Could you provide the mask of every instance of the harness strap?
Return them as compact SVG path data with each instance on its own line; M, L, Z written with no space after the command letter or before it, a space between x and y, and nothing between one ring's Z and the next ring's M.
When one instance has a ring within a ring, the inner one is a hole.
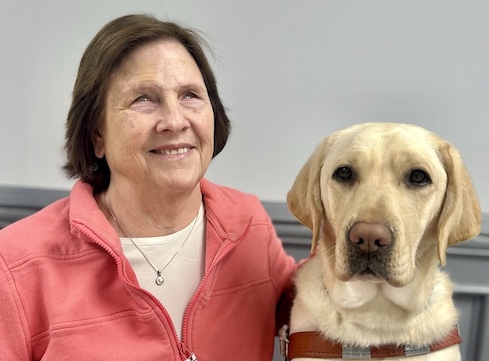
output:
M459 332L458 327L453 327L445 338L439 341L436 341L429 345L420 346L410 345L386 345L365 347L345 345L331 340L324 337L318 332L302 332L292 333L289 339L286 338L287 329L281 330L281 349L282 355L288 360L292 360L295 358L315 358L360 359L370 359L396 357L407 357L427 354L433 352L461 343L461 338Z

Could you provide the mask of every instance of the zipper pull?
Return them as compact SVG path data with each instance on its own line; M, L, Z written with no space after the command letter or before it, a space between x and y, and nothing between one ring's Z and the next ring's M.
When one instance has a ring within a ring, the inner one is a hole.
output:
M198 360L194 353L189 351L186 347L185 349L182 345L182 348L181 355L186 358L182 361L198 361Z

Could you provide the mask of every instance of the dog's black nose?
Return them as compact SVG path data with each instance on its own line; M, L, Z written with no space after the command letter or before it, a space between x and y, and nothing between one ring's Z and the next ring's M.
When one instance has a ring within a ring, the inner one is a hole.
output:
M381 224L373 224L362 222L358 222L352 226L349 232L349 240L363 253L376 253L383 248L389 245L392 240L391 233L387 227Z

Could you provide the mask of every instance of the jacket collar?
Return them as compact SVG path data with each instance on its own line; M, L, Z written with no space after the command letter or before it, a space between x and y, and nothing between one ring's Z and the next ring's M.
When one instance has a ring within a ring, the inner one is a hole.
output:
M206 211L207 226L211 225L220 240L216 240L214 233L210 239L213 243L217 241L217 248L225 239L234 242L240 239L246 233L253 218L247 207L237 206L241 201L235 192L231 191L227 188L212 183L205 179L201 179L201 189L203 196L204 204ZM80 232L79 227L72 227L78 225L85 225L89 238L102 239L111 249L116 249L120 248L120 242L116 232L111 226L98 206L93 196L93 189L88 183L78 180L74 185L70 194L70 218L71 232L75 234ZM207 236L211 236L208 229ZM213 245L207 244L208 247Z
M242 205L243 199L238 197L236 191L232 191L228 188L214 184L203 178L201 184L201 189L203 196L204 204L208 213L208 220L214 227L221 238L228 239L233 242L239 240L247 230L253 217L248 207Z
M70 196L69 221L70 221L71 233L82 238L87 237L92 241L102 240L110 248L115 250L121 248L119 237L100 209L93 195L93 189L88 183L78 180L74 185L71 191Z
M206 254L205 269L209 270L214 262L218 261L219 255L227 252L231 249L235 247L248 231L251 225L252 217L248 207L242 204L244 201L243 197L238 197L238 193L222 186L218 186L204 179L201 182L201 189L206 212Z

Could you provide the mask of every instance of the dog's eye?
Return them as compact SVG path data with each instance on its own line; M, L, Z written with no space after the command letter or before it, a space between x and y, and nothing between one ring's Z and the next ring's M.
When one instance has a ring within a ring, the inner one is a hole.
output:
M346 166L342 166L342 167L337 168L334 173L334 177L338 180L343 181L352 180L353 176L353 172L350 168Z
M409 178L409 182L416 185L423 185L427 184L431 182L431 180L428 174L424 171L419 169L415 169L410 173Z

